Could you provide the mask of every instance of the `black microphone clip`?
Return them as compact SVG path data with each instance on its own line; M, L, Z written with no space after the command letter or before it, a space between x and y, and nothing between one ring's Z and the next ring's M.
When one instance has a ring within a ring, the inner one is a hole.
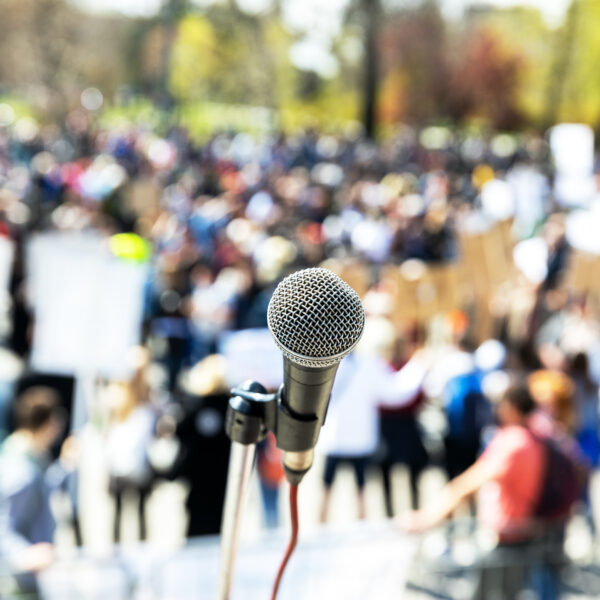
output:
M231 440L245 445L256 444L263 440L269 431L273 432L277 440L277 444L285 453L284 469L289 482L297 485L312 464L312 451L323 419L315 414L304 414L296 412L285 402L285 389L283 385L279 388L278 392L269 394L261 383L250 380L231 390L228 408L225 421L225 430Z

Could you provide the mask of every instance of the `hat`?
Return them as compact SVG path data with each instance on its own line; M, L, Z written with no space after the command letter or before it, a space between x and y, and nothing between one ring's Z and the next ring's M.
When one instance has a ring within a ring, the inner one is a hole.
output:
M559 371L549 370L544 369L533 372L528 378L528 385L530 392L537 403L543 405L556 407L570 403L573 395L574 389L571 379L565 374Z
M568 428L573 428L576 418L575 409L573 401L574 385L570 378L562 372L549 370L538 370L531 374L528 379L529 390L535 402L549 413L556 422Z
M451 333L457 335L461 335L465 333L467 329L469 324L469 320L466 314L460 310L456 309L447 313L446 318L446 323Z
M479 346L475 352L475 363L478 369L485 372L490 372L501 368L506 360L506 349L502 343L495 339L490 339L485 341Z

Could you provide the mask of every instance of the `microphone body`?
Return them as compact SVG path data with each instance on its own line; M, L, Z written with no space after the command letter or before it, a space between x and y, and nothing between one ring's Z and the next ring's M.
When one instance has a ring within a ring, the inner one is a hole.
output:
M276 422L271 425L276 434L278 447L284 451L283 462L289 482L296 486L312 464L314 448L317 442L320 429L324 421L339 362L358 344L364 325L364 311L357 293L330 270L315 268L297 272L284 279L275 290L268 309L268 323L276 343L284 354L284 376L277 400Z

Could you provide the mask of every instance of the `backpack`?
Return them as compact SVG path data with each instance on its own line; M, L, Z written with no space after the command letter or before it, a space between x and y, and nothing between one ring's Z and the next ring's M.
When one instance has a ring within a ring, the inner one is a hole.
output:
M546 520L552 520L566 518L575 502L579 499L581 492L581 486L577 466L574 461L559 445L556 440L547 437L542 438L533 434L536 439L543 445L546 457L542 478L542 484L537 501L534 507L534 516Z
M448 437L467 442L478 443L482 428L491 421L491 408L487 399L484 395L481 388L481 378L479 372L471 372L454 377L446 384L445 393L445 408L448 421Z

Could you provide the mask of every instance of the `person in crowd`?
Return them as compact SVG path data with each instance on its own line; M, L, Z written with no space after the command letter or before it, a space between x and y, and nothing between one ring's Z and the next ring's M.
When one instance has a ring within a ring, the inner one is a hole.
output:
M529 374L528 383L531 394L534 399L539 410L537 414L539 418L539 427L542 432L545 422L549 429L563 432L570 435L575 432L577 425L577 414L574 399L574 387L573 382L568 375L560 371L541 369ZM543 419L544 415L549 418Z
M121 540L121 522L123 499L126 494L131 492L137 495L137 508L139 532L139 538L145 541L147 534L145 506L152 488L153 474L148 455L148 449L153 438L157 413L150 402L150 394L146 376L146 370L149 363L149 353L145 348L137 347L132 350L131 358L135 376L127 383L113 383L109 388L108 397L111 404L112 419L107 432L106 445L106 455L109 474L109 491L114 500L115 510L113 537L116 544Z
M544 368L554 370L564 370L568 368L569 361L580 353L587 353L595 347L600 339L600 329L592 304L588 299L580 297L574 297L567 300L561 308L552 312L540 326L536 333L535 340L536 351L540 362Z
M340 365L332 393L327 417L320 436L317 448L326 455L325 469L323 477L325 487L320 516L322 522L326 522L331 495L332 486L337 469L343 463L349 464L354 470L358 491L357 498L359 519L366 517L364 491L366 471L377 448L379 429L379 406L398 406L412 402L419 393L429 365L426 352L420 349L397 373L379 356L363 355L355 350Z
M534 372L528 376L528 384L530 392L536 403L536 410L530 419L530 427L537 435L555 440L565 454L569 456L575 465L579 491L579 498L585 505L589 492L589 477L592 464L578 440L575 436L579 428L575 399L575 386L571 378L563 372L542 369ZM588 523L593 527L593 522L589 513Z
M56 523L50 507L51 492L61 484L67 471L63 466L72 445L69 440L63 445L62 462L52 463L50 450L64 430L66 417L55 392L47 387L30 387L18 397L14 406L15 431L4 441L0 450L0 551L3 560L15 577L21 591L33 593L37 588L35 575L51 565L55 557L53 542Z
M462 311L457 309L452 311L445 316L444 323L444 331L447 342L436 349L437 355L434 363L424 382L424 391L429 399L441 399L445 387L449 381L455 377L472 372L475 367L473 353L467 348L466 339L469 323L467 315Z
M597 469L600 461L600 404L598 386L592 379L589 369L587 354L579 353L570 360L568 372L574 386L574 396L576 415L576 426L575 437L577 441L583 458L589 467L590 473ZM594 519L592 499L590 486L588 485L583 499L585 516L591 531L595 534L597 527Z
M419 424L417 419L424 400L424 393L420 390L411 401L398 405L379 405L380 429L380 443L377 452L377 456L383 479L383 485L386 513L388 517L393 517L395 513L392 480L392 468L399 463L408 467L410 499L412 508L418 508L420 499L419 488L420 475L429 462L429 456L424 444ZM402 340L398 338L394 343L394 351L389 362L395 371L399 370L407 363L406 356L410 356L412 352L410 340ZM384 321L380 324L392 332L389 321Z
M581 352L572 357L569 363L568 372L574 386L574 396L576 416L576 437L583 452L593 467L597 467L600 460L600 402L597 383L592 378L590 371L588 358L586 353Z
M180 385L183 396L181 402L183 414L176 426L175 435L179 443L179 450L169 474L170 479L181 478L189 484L189 491L185 504L188 515L187 537L191 537L220 534L231 442L225 431L225 418L228 406L229 392L226 380L227 365L224 356L214 354L206 357L186 373L182 378Z
M282 460L282 452L276 447L276 439L273 433L269 432L264 440L257 445L257 455L256 466L260 485L264 519L265 526L270 529L278 527L280 518L279 513L279 491L284 478L284 470Z
M484 428L492 423L492 409L483 389L483 382L486 375L501 368L506 356L505 347L497 340L490 339L482 343L474 353L473 370L457 375L448 381L443 392L444 409L446 414L448 426L444 440L445 454L445 467L449 480L458 476L474 463L479 454L481 445L481 434Z
M566 369L572 357L598 345L599 333L592 303L571 302L544 323L540 291L548 298L565 270L566 247L561 215L550 215L545 141L530 137L509 156L495 156L493 145L482 136L458 136L443 149L429 147L419 132L410 128L383 145L353 135L329 136L312 132L253 137L237 132L220 133L201 143L178 126L159 134L146 124L112 125L75 111L50 136L45 128L33 128L31 140L20 140L17 124L3 127L0 172L0 234L8 234L16 247L12 284L12 333L5 339L19 356L27 357L32 339L26 246L34 232L88 233L102 244L113 232L136 230L152 248L143 343L167 369L168 392L176 396L180 372L217 350L220 336L234 329L266 326L267 304L278 279L289 270L315 266L323 259L354 259L366 273L366 289L381 271L413 258L441 268L463 260L456 243L461 216L477 213L483 183L491 177L503 179L502 171L525 164L530 172L508 181L516 191L516 236L528 237L546 220L543 236L548 250L546 284L510 281L506 300L509 316L506 335L516 348L536 334L537 358L546 369ZM373 409L383 399L381 429L390 453L385 459L384 478L396 461L409 463L413 506L417 507L416 483L425 458L415 420L421 398L406 391L387 401L371 389L359 400L354 383L345 395L342 385L351 372L344 366L365 362L357 356L342 363L324 433L330 444L327 475L330 484L338 464L351 457L360 481L376 443L378 418ZM184 419L175 426L171 422L160 429L161 446L170 456L178 446L180 454L173 467L192 484L186 506L190 514L189 535L218 532L230 441L214 428L226 411L226 389L218 385L183 394ZM149 403L130 391L120 390L109 440L111 479L118 507L127 477L144 502L152 476L145 451L153 436L154 415ZM423 384L426 399L441 402L451 379L473 372L475 360L466 342L466 296L461 296L446 320L448 336ZM372 367L356 367L371 382L392 375L373 358ZM433 304L430 281L415 282L419 302ZM195 448L216 457L205 470L198 470ZM419 312L419 319L436 345L437 324ZM578 407L573 422L564 422L567 430L584 425ZM214 479L214 496L203 494L203 479ZM412 359L397 372L400 379L415 371ZM334 407L347 403L355 407L348 415ZM400 306L393 308L394 318L405 319ZM174 427L179 445L168 443ZM387 432L387 420L402 422ZM388 514L392 512L391 494L386 494ZM344 431L357 430L355 440ZM538 368L533 359L527 368ZM326 491L324 513L330 496Z
M442 524L465 499L479 493L479 517L481 526L493 532L499 543L481 563L481 578L476 597L483 599L495 593L504 598L515 598L527 585L536 548L552 547L557 553L556 535L560 542L567 513L552 521L552 528L538 517L537 509L547 478L554 474L546 472L547 452L542 438L530 430L530 419L537 406L524 382L509 387L496 407L500 428L477 461L463 473L449 482L424 508L409 513L400 518L400 526L411 533L423 532ZM558 598L557 570L552 563L547 571L541 598ZM559 561L561 557L553 556L550 561Z

